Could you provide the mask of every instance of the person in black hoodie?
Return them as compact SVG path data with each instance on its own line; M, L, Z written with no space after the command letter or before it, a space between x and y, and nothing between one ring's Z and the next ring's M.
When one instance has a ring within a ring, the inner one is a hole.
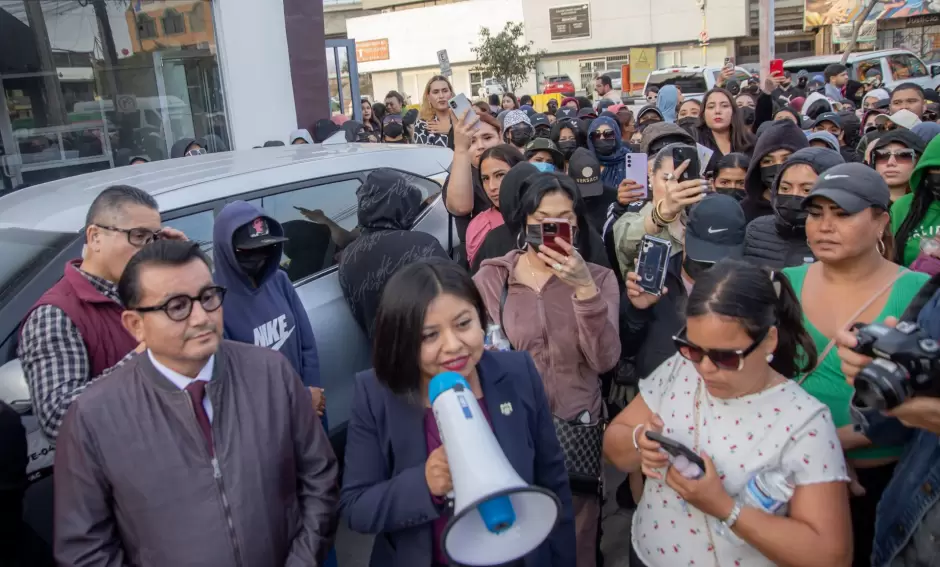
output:
M760 217L748 223L744 251L744 258L754 263L778 270L814 261L814 256L807 243L805 224L808 213L802 207L803 198L808 194L819 175L826 170L845 161L838 152L825 148L811 147L799 150L788 157L775 179L771 189L771 203L773 214Z
M789 120L771 122L758 138L756 142L745 181L747 195L741 204L748 222L765 215L770 215L774 212L769 199L771 188L781 166L792 153L809 146L806 136L801 129Z
M356 193L359 201L358 216L360 236L344 249L338 268L339 281L345 299L357 322L366 334L371 338L376 313L384 284L398 268L423 258L434 257L450 260L440 242L428 233L410 230L422 209L422 192L403 174L394 170L382 168L371 172Z
M551 127L551 132L549 137L563 154L566 160L570 159L575 150L586 147L586 132L582 130L577 122L569 120L562 120L557 122Z
M173 158L178 158L195 155L199 155L209 153L193 138L182 138L172 145L170 157Z

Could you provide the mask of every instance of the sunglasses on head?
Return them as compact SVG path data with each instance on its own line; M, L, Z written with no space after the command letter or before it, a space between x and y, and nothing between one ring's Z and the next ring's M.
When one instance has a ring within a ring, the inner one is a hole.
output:
M904 149L894 150L881 149L873 151L873 154L875 163L888 163L893 156L897 164L911 164L916 158L916 152L911 149Z
M770 329L768 328L761 332L751 345L747 348L742 350L722 349L707 349L690 342L685 336L687 327L683 327L673 339L676 347L680 354L684 358L696 364L701 363L706 356L718 368L724 370L739 371L743 369L745 359L759 346L766 337Z
M602 139L607 140L611 140L615 139L616 135L614 131L610 130L604 131L596 131L591 134L592 140L597 140Z

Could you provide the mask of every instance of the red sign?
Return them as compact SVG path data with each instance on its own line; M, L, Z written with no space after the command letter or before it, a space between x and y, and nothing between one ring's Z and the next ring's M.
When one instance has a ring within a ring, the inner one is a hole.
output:
M382 39L369 40L356 43L357 62L361 63L365 62L380 61L388 60L390 58L389 53L389 46L387 37Z

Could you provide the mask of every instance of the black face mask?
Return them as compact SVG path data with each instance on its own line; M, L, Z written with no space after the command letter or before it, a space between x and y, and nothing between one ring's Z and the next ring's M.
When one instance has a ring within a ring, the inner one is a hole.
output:
M725 195L729 196L733 198L737 201L742 201L746 195L746 191L739 190L732 188L716 188L716 192Z
M685 117L677 120L676 124L687 131L690 131L698 124L699 118L695 117Z
M403 135L403 125L396 123L391 123L386 125L384 129L384 135L391 138L397 138Z
M245 275L255 280L259 277L270 259L271 250L261 249L246 251L236 251L236 259L239 267Z
M706 271L712 267L714 263L693 260L687 256L683 260L683 269L688 277L695 281Z
M760 167L760 174L761 180L764 186L769 189L772 186L775 179L779 172L780 165L773 165L771 166L764 166Z
M601 139L594 142L595 153L600 156L610 156L615 152L617 144L616 140L611 140Z
M509 131L511 143L517 147L525 147L532 139L534 133L532 127L525 125L519 125L515 126L512 126Z
M545 138L545 139L549 138L551 133L551 129L546 127L536 129L535 134L535 138Z
M557 145L559 149L563 154L566 160L570 158L573 153L578 147L577 141L571 140L567 140L565 141L560 141Z
M797 83L800 88L805 88L808 80L806 77L802 77L800 78L799 78Z
M940 173L933 173L929 172L924 174L922 182L924 189L931 191L936 199L940 200Z
M756 119L755 109L751 107L742 107L737 110L742 114L745 124L749 126L753 125Z
M772 199L772 204L777 217L787 225L793 228L805 228L808 212L801 207L804 197L796 195L782 195L778 194Z

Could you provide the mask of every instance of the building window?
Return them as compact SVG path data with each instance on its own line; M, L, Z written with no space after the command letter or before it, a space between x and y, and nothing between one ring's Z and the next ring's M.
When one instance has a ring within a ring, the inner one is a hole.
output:
M164 13L162 20L163 29L166 36L182 34L185 33L185 24L182 15L174 9L167 9Z
M157 29L155 20L146 14L141 13L137 15L137 21L138 35L140 39L153 39L157 37Z
M481 72L473 71L469 73L470 81L470 88L471 96L479 96L485 98L487 93L481 91L483 84L483 77Z
M205 23L202 5L196 5L189 14L189 26L191 32L201 32L205 31Z

